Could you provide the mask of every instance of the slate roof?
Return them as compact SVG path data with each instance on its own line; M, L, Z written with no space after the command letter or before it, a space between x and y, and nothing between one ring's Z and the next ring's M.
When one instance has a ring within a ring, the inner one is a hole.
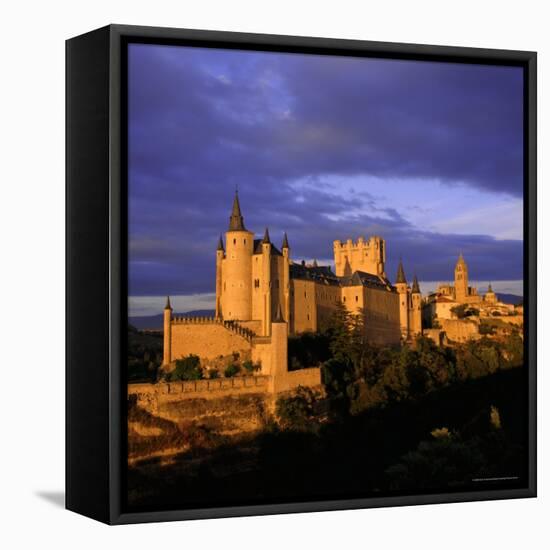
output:
M263 239L254 239L253 252L253 254L262 254L262 247ZM282 256L282 254L280 250L272 243L271 244L271 254L274 255Z
M403 266L401 259L398 266L398 269L396 279L396 283L407 283L406 279Z
M294 279L309 280L330 285L343 287L344 286L363 286L380 290L386 290L395 293L395 289L387 279L375 275L360 271L356 271L350 276L339 277L334 274L330 266L315 266L299 264L294 263L290 265L290 277Z
M343 286L363 286L380 290L385 290L393 292L397 291L391 284L389 280L380 276L360 271L356 271L350 277L340 277L342 287Z
M235 194L229 226L229 231L246 231L244 224L243 217L241 212L239 200L237 191Z

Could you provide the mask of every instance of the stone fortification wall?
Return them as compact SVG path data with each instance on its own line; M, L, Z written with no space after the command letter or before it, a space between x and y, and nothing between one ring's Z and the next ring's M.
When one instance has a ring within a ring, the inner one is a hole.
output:
M208 380L182 381L152 384L148 383L128 385L128 396L135 400L136 404L154 414L160 414L164 407L168 403L192 399L219 399L229 396L263 393L267 392L270 381L270 376L242 376L244 377L223 378Z
M321 387L321 370L318 368L308 368L294 371L288 371L285 373L278 374L273 381L273 386L274 392L278 393L287 392L295 389L299 386L310 387Z
M174 318L171 323L171 361L184 357L190 354L194 354L206 359L213 359L220 356L225 356L233 352L238 352L244 355L249 354L251 349L252 332L246 328L234 323L207 318L201 319Z
M165 384L131 384L128 388L128 399L131 404L145 410L154 416L180 424L194 422L208 426L223 434L242 433L259 429L265 421L266 413L272 406L272 396L264 391L269 377L253 376L218 380L204 380L193 382L180 382Z
M448 339L455 342L464 342L470 340L480 338L478 323L469 320L455 319L440 319L441 330L443 331Z
M155 416L178 423L199 422L216 428L222 433L238 433L259 429L269 413L273 411L277 397L281 394L293 391L299 386L320 387L321 382L320 369L313 368L289 372L275 377L267 376L247 376L223 379L188 381L152 384L129 384L128 389L128 399L131 404L145 410Z

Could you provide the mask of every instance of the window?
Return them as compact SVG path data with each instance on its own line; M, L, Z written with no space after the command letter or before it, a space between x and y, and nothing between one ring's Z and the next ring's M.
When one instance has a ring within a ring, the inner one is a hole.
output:
M358 302L358 297L356 294L355 299L355 301Z
M260 286L260 281L259 279L255 279L254 282L254 286L255 288L259 288Z
M246 246L246 239L243 240L245 241L243 241Z
M236 239L233 239L233 244L236 245Z

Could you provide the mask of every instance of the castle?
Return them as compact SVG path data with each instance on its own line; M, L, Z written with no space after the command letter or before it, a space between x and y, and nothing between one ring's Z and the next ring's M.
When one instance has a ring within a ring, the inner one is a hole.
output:
M320 383L319 368L288 372L287 347L288 336L323 330L340 303L351 313L364 315L367 340L379 344L398 344L412 339L422 331L422 299L417 277L409 287L400 261L395 285L390 284L385 271L386 248L384 239L375 235L367 240L361 237L355 242L350 239L344 242L337 240L333 243L335 271L329 266L293 262L288 237L284 234L280 249L272 243L267 227L261 240L246 228L237 192L234 199L225 240L220 236L216 252L215 314L213 318L174 317L168 300L164 312L164 345L163 364L168 365L178 358L194 353L206 361L236 353L261 365L261 374L271 376L271 391L284 391L298 385L315 385Z

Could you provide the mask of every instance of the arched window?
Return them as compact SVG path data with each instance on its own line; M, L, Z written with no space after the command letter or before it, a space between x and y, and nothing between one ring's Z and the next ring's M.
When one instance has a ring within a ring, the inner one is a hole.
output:
M233 244L236 245L236 239L233 239Z

